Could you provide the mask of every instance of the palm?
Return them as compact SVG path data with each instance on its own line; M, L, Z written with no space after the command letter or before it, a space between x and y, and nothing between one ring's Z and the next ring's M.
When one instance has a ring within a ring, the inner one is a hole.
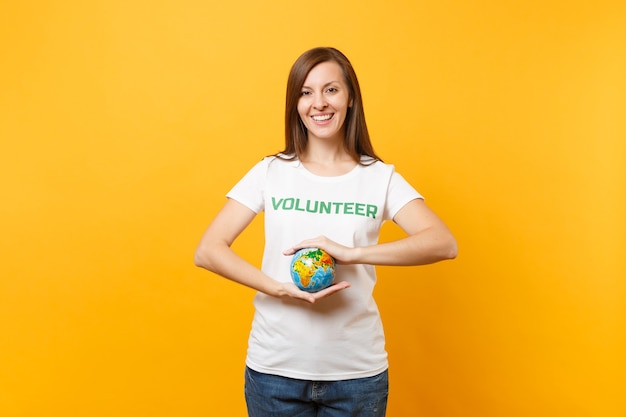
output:
M300 289L293 283L285 283L284 288L287 296L291 298L298 299L306 301L310 303L314 303L322 299L332 295L340 291L349 287L351 285L347 282L343 281L332 285L320 291L313 293L307 292Z

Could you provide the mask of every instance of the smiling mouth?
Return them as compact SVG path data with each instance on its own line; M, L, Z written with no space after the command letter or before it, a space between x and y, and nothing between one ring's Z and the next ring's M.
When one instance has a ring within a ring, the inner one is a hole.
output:
M321 122L330 120L333 116L333 114L324 114L326 115L321 115L311 116L314 121Z

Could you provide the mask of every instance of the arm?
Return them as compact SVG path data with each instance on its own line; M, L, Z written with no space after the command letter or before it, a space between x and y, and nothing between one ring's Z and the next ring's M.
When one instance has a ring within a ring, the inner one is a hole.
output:
M287 250L285 254L293 253L298 249L304 247L319 247L330 253L341 264L403 265L423 265L457 257L457 247L456 240L443 222L425 203L422 199L415 199L405 205L396 215L393 220L407 233L407 237L395 241L364 247L350 248L336 243L323 236L305 241Z
M197 248L194 259L196 266L201 267L236 282L272 296L297 298L313 303L322 298L347 287L348 283L340 283L317 293L310 293L299 290L293 283L285 283L279 282L270 277L235 253L231 248L234 241L252 221L256 215L253 211L234 200L229 199L205 232Z

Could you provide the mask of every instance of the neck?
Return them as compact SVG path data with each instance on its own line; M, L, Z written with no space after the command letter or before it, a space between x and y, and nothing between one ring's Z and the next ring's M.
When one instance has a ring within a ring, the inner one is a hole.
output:
M336 142L318 141L310 140L304 153L301 158L303 162L312 162L322 164L331 164L340 162L353 161L353 159L344 146L342 141Z

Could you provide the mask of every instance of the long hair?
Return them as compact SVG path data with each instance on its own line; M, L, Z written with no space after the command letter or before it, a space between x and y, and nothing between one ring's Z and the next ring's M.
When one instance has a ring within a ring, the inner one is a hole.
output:
M362 163L361 156L368 156L369 164L381 159L376 154L373 149L366 124L360 87L356 74L348 58L337 49L329 47L318 47L305 52L294 62L289 74L286 93L285 128L285 149L278 155L287 159L300 159L306 148L308 140L307 130L299 115L297 107L301 94L301 90L308 74L316 66L325 62L335 62L341 67L349 93L349 97L352 102L352 107L348 109L344 123L344 147L351 157L358 163Z

